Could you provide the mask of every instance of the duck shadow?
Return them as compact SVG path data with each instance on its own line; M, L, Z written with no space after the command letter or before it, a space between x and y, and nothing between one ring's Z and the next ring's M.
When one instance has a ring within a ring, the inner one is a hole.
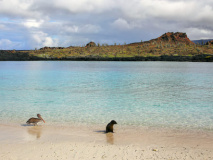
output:
M36 137L36 139L39 139L41 137L42 133L42 127L40 126L36 126L28 128L28 131L27 131L29 135L34 136L32 137Z
M24 127L31 126L41 126L43 125L39 125L37 124L38 125L30 124L22 124L20 125Z
M106 136L106 142L113 145L114 143L114 137L113 133L110 132L108 133L107 134L105 130L97 130L93 132L105 134Z
M114 134L112 133L106 133L106 139L107 143L112 144L113 146L114 142Z
M39 139L41 137L42 133L42 126L35 125L31 124L22 124L20 125L27 128L27 133L31 136L37 138L35 139Z
M21 124L21 126L25 127L30 126L35 126L31 124Z
M106 134L106 131L104 130L97 130L93 132L100 133Z

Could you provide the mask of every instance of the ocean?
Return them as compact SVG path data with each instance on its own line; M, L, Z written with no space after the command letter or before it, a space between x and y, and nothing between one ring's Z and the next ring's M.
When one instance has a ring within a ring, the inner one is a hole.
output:
M123 126L146 127L155 127L179 129L189 129L208 130L213 131L213 63L197 62L109 62L65 61L2 61L0 64L0 124L13 124L18 125L25 124L30 117L36 117L36 113L40 113L46 122L45 125L61 125L65 126L82 124L91 125L105 124L112 120L116 120L118 124Z

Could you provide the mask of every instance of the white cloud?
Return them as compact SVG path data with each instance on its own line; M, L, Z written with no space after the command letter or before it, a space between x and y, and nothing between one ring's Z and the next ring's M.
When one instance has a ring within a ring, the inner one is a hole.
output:
M130 1L125 0L123 4L120 8L125 16L131 19L143 19L141 20L153 18L158 18L166 20L180 21L191 20L189 21L199 20L207 16L211 19L213 18L213 13L212 6L207 4L203 1L193 0L184 1L180 0L173 1L169 0L135 0L131 1L133 3L127 3Z
M2 24L0 24L0 29L2 30L6 29L6 26Z
M116 6L116 1L118 0L78 0L80 1L72 0L54 0L54 8L65 10L66 10L72 13L101 13L106 11L111 10Z
M55 43L51 37L45 37L43 41L43 46L54 46L55 44ZM56 42L56 44L57 44L57 43Z
M213 31L211 30L202 29L194 28L188 28L186 31L191 40L202 39L213 39Z
M12 44L12 41L11 41L7 39L1 39L0 42L0 49L4 49L2 50L7 49L8 49L11 44Z
M202 29L199 31L203 34L204 34L208 35L212 33L212 31L203 29Z
M21 49L21 47L23 47L21 43L19 42L15 42L8 39L0 39L0 50L8 50L17 49Z
M113 28L114 27L120 29L130 29L131 28L127 21L121 18L120 18L116 20L112 23Z
M70 15L85 14L93 14L95 19L96 14L104 13L106 18L111 12L115 12L118 16L123 15L124 19L130 18L131 19L138 19L161 18L167 20L171 19L174 20L200 20L207 17L211 20L213 19L213 12L212 8L213 2L210 0L203 1L197 0L141 0L85 0L75 1L77 0L51 0L47 1L39 0L4 0L0 2L0 14L28 17L35 18L53 17L53 15L58 16L56 15L61 14L65 17L69 17Z
M79 31L79 27L75 25L71 26L67 26L64 28L66 32L71 33L78 33Z
M40 48L46 46L50 47L57 46L58 46L58 39L53 39L52 37L48 36L48 34L41 31L36 31L38 32L31 33L29 38L30 42L30 45L35 47L36 48Z
M68 25L64 25L62 28L64 29L62 29L63 33L68 34L72 33L83 34L83 33L86 34L94 34L98 33L101 29L101 27L96 25L88 24L82 25L76 26L78 25L74 25L66 24Z
M79 32L91 34L99 33L99 32L101 29L101 27L97 25L87 24L82 26L81 26L79 30L81 31Z
M35 47L52 46L61 46L71 42L79 45L91 40L96 42L123 41L127 38L129 42L134 42L138 39L148 40L156 37L165 32L172 31L179 31L186 32L190 38L209 37L212 38L213 26L213 0L207 0L203 1L199 0L117 0L50 0L46 1L42 0L0 0L0 34L2 39L9 39L14 45L16 41L26 46L24 48L31 47L33 50ZM118 31L126 31L126 36L122 33ZM146 37L138 37L142 35Z
M143 26L140 24L136 22L138 21L128 22L124 19L120 18L119 18L116 20L111 24L112 26L113 27L117 29L125 30L129 30L137 28L141 28Z
M39 28L42 24L44 21L45 20L40 20L38 21L34 19L26 19L23 23L23 25L27 27L27 28L36 27L34 28Z
M4 15L11 18L24 17L24 18L29 17L34 17L38 16L38 13L40 12L30 10L30 8L33 4L33 0L4 0L0 1L0 15Z

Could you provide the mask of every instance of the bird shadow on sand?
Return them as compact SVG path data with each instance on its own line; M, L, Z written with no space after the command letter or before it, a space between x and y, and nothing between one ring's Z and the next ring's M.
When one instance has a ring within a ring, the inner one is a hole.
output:
M93 132L104 134L106 135L105 139L106 137L106 141L108 144L112 144L113 146L114 142L114 137L113 133L106 133L106 130L96 130Z
M28 134L37 139L39 139L41 137L42 133L42 127L40 126L34 126L36 127L32 127L28 128L27 133L28 131Z
M30 135L30 139L32 140L36 139L40 139L41 135L42 135L42 131L43 127L41 125L39 126L40 125L26 124L21 124L21 126L26 127L26 130L29 135Z
M39 125L27 124L22 124L20 125L24 127L33 126L37 126Z
M93 132L99 133L106 134L106 131L104 130L97 130Z
M30 126L32 125L26 124L21 124L21 126L25 127Z

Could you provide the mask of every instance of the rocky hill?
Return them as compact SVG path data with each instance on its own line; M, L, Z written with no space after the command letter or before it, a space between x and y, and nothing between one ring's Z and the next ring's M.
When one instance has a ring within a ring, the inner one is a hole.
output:
M155 39L153 39L149 41L141 42L132 43L129 45L138 45L142 43L166 43L175 44L180 43L184 43L188 45L191 44L195 44L188 38L186 33L177 32L173 33L175 32L168 32L159 37Z
M195 44L188 38L186 33L176 32L177 33L169 32L168 32L159 37L155 39L150 40L150 42L155 42L153 41L160 42L175 43L180 43L191 44Z
M185 33L175 32L177 33L169 32L157 38L149 41L129 44L119 45L114 44L114 45L99 44L97 45L93 42L88 43L86 46L71 46L66 48L60 47L45 47L38 50L22 51L18 51L14 50L10 51L0 50L0 61L15 60L63 60L81 60L111 61L196 61L213 62L213 42L209 42L208 45L197 45L190 40Z
M85 46L88 47L96 47L96 43L91 41L92 42L90 42Z

